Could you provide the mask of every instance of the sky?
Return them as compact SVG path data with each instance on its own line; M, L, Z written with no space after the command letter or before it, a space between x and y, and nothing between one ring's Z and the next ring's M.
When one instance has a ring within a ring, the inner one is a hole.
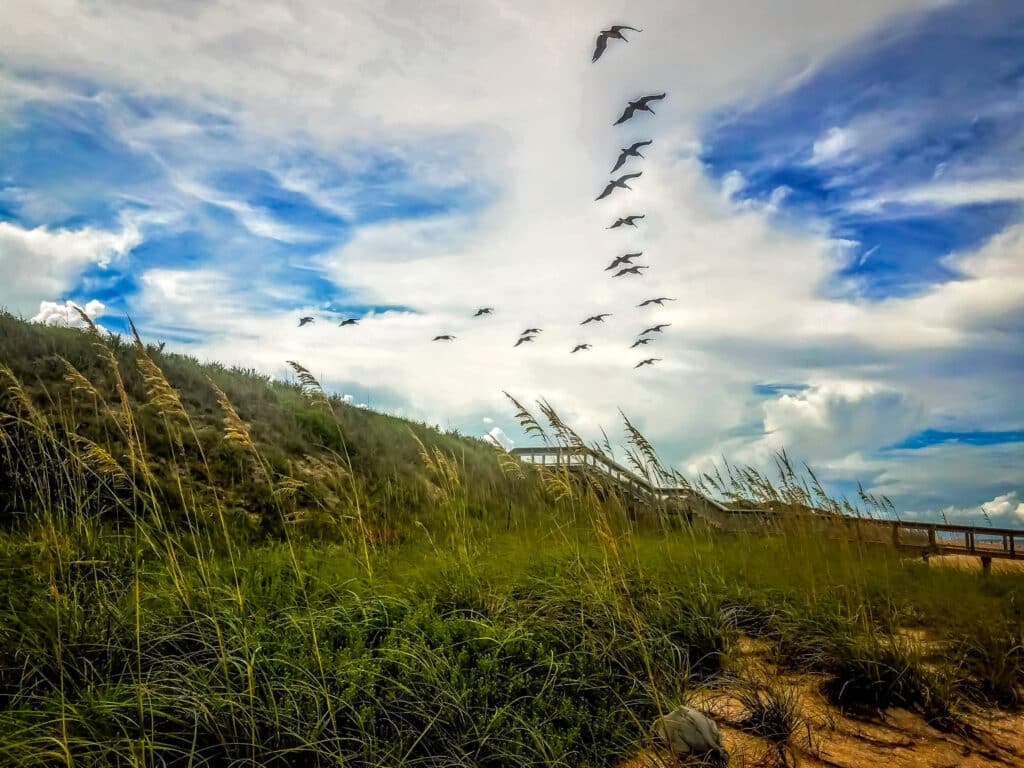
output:
M1016 0L788 0L454 1L354 0L345 3L212 0L7 0L0 36L0 307L38 323L75 324L71 301L116 333L132 318L144 336L174 351L287 376L286 360L298 360L351 402L515 445L528 445L502 392L528 402L543 396L587 438L621 434L620 409L648 435L666 461L691 477L722 459L768 468L779 447L812 466L836 493L886 493L904 516L1024 526L1024 219L1024 6ZM618 173L642 171L630 186L596 202L622 146L654 140ZM614 23L638 27L599 58L591 62L596 32ZM653 111L613 127L628 100L664 92ZM617 278L604 269L613 258L634 251L649 270ZM647 346L629 348L640 330L657 323L671 324ZM607 229L617 216L644 213L637 228ZM535 341L515 347L520 330L541 327ZM636 304L658 295L675 300L641 309ZM578 324L606 311L605 323Z

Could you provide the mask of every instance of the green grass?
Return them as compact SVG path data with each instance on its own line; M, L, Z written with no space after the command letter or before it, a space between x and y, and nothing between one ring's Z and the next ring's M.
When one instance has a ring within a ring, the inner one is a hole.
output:
M644 517L613 493L555 471L522 466L483 443L347 406L326 396L301 365L294 386L169 355L89 331L46 329L0 315L0 765L51 766L272 766L611 765L645 745L652 720L728 670L740 632L767 638L781 665L821 673L826 694L844 708L904 706L952 728L964 707L1021 702L1022 579L1007 575L980 576L901 559L884 547L837 544L796 523L780 535L731 534ZM781 460L777 482L732 467L710 482L729 501L769 499L841 509ZM797 719L782 701L758 695L759 727L781 742ZM523 424L553 441L574 444L580 439L543 403L543 425L516 402ZM626 422L631 462L654 476L668 474L645 439ZM900 633L910 627L934 639L927 650L911 646Z

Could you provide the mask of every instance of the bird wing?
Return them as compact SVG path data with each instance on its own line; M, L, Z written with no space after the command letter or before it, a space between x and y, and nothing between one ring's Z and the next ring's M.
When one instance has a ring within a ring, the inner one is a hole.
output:
M628 155L627 151L622 151L619 156L615 165L611 170L610 173L613 173L623 166L627 159Z
M666 93L663 93L659 95L654 95L646 96L640 99L640 103L641 102L644 107L650 102L664 99L666 97Z
M613 124L616 125L620 124L632 118L635 113L636 108L633 104L629 104L624 110L622 114L618 120Z
M654 140L646 140L648 141L638 142L634 143L630 148L630 151L635 151L641 147L644 147L652 144Z
M592 63L597 61L606 50L608 38L608 33L602 31L597 37L595 50L592 59Z
M594 200L600 200L606 197L611 193L615 186L615 182L609 182L604 191Z
M627 30L640 32L643 30L623 25L615 25L610 28L609 32L619 32L622 30Z

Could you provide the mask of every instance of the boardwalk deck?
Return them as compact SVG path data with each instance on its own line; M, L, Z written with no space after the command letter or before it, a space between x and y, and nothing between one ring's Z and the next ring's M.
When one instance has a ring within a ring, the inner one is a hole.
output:
M673 500L687 502L718 518L752 518L764 523L776 522L784 516L801 516L818 521L840 524L847 528L849 537L890 543L897 548L916 552L926 559L933 555L957 555L979 557L986 570L993 558L1024 560L1024 530L902 520L886 520L838 515L808 509L803 512L781 512L770 505L746 509L731 508L688 487L668 487L656 484L590 448L546 447L514 448L511 453L526 463L565 468L574 471L594 472L616 485L629 496L657 507Z

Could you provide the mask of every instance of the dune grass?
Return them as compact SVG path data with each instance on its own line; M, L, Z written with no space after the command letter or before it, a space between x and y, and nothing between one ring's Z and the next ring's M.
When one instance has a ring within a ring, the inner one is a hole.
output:
M843 707L908 707L949 728L965 706L1019 704L1022 679L1022 579L1014 574L980 576L904 560L886 548L823 540L819 532L796 522L781 535L722 532L664 510L645 516L613 490L562 471L529 467L481 442L347 406L325 394L309 371L294 362L295 385L273 383L253 373L205 365L99 332L41 328L0 316L0 764L32 766L285 766L612 765L646 743L651 722L728 668L741 633L767 638L782 665L820 673L831 699ZM779 480L731 467L697 484L731 502L776 498L839 512L854 505L828 499L812 475L802 479L781 455ZM546 403L536 416L516 401L517 415L537 438L572 445L582 441ZM648 477L681 479L660 464L651 444L626 420L628 460ZM761 721L780 742L794 719L772 697L756 697ZM930 639L925 647L906 640L909 629Z

